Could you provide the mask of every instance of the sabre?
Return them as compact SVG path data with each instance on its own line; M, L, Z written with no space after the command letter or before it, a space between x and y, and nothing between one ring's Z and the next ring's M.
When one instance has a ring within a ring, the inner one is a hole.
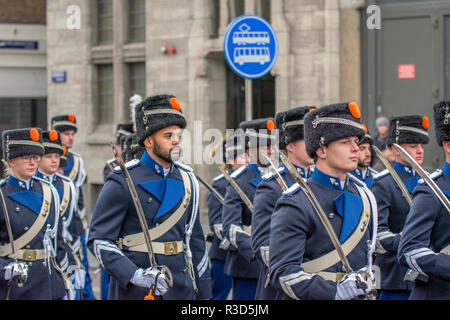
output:
M288 188L285 182L281 176L277 169L273 163L267 155L263 154L264 159L269 163L269 167L275 178L281 187L283 191L286 191Z
M317 199L309 187L303 179L296 170L287 157L282 151L279 151L280 158L296 181L302 188L313 207L318 215L326 230L336 250L343 265L343 270L347 273L353 272L348 260L346 257L334 230L326 215Z
M16 263L18 263L18 261L16 255L12 230L6 205L3 193L0 187L0 193L5 220L8 234L11 245L11 246L13 257ZM9 300L10 295L12 288L12 277L11 279L8 283L8 289L6 297L6 300ZM24 279L20 278L18 283L18 287L22 287L24 283L27 279L27 277L22 278Z
M197 180L198 180L214 195L221 204L225 203L224 202L224 200L222 196L218 193L216 189L215 189L201 178L197 175L196 176Z
M413 168L419 175L428 185L444 206L450 213L450 202L442 191L433 180L429 177L425 171L400 145L394 143L393 145L397 148L401 155L410 163Z
M385 157L384 155L379 148L374 145L372 146L380 160L389 172L399 187L402 193L410 206L412 202L411 196L405 186L403 182L395 170L390 163Z
M120 156L114 143L111 142L113 153L120 167L129 190L132 197L143 233L147 249L150 262L150 267L160 267L164 273L166 273L168 277L168 284L170 288L173 286L173 278L171 272L169 268L165 266L158 266L155 258L150 235L144 212L139 199L135 188L130 175L121 156ZM149 294L145 299L152 300L152 289L150 289ZM156 278L155 281L156 284Z
M249 209L251 210L249 211L253 211L253 206L250 200L249 199L239 186L234 179L232 179L230 175L221 167L219 167L220 171L221 171L225 178L235 190Z

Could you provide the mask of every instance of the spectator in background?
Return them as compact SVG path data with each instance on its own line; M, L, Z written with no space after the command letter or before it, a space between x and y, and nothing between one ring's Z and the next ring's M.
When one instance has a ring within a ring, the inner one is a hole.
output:
M387 140L388 126L389 122L387 118L383 116L381 116L376 119L376 125L377 133L374 138L374 145L378 147L381 150L384 146L385 145Z

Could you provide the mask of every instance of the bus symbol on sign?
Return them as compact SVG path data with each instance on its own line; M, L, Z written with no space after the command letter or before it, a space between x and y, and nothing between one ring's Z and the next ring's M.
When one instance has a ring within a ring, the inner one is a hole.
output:
M252 79L261 77L270 71L274 64L278 53L278 43L275 33L269 23L261 17L253 15L244 15L233 20L227 28L224 38L224 52L227 63L234 72L243 77Z

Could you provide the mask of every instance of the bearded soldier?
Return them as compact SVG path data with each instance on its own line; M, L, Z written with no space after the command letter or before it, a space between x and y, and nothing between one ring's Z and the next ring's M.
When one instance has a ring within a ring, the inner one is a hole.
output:
M213 296L213 300L225 300L227 297L232 287L232 277L224 273L224 269L227 253L228 252L220 247L221 241L224 240L223 235L222 212L222 203L210 192L207 199L208 209L208 217L210 228L214 231L211 246L209 251L209 255L211 262L212 288ZM241 167L246 165L248 161L248 156L245 150L244 140L242 142L239 135L233 135L224 139L223 146L223 156L224 168L229 175ZM224 198L228 183L223 174L214 178L212 187Z
M253 253L257 258L261 265L256 294L256 299L260 299L267 300L276 298L277 292L268 282L269 251L270 223L272 213L277 201L281 196L284 191L278 179L282 179L287 188L296 182L284 165L277 169L281 177L277 177L272 171L262 177L263 181L258 185L254 199L254 210L252 220L252 233L251 231ZM314 107L299 107L288 111L280 113L276 115L276 125L279 131L279 148L287 152L288 159L292 162L299 174L304 178L308 178L310 171L309 167L313 162L306 152L303 133L303 118L307 112L317 109Z
M423 145L429 142L428 131L428 118L420 115L393 116L390 120L388 139L388 145L392 150L395 156L395 161L392 167L398 175L406 189L407 195L403 194L399 186L387 169L375 176L372 186L372 191L376 197L378 210L378 225L377 254L375 258L375 264L380 268L381 274L380 300L407 300L413 283L404 279L407 269L399 264L397 260L398 246L410 205L405 197L410 197L420 177L412 168L408 162L392 144L396 143L408 152L415 161L421 164L424 156Z
M68 257L63 239L62 224L60 217L59 197L55 188L47 181L34 176L44 152L41 129L37 128L6 130L2 134L3 156L12 170L8 180L2 180L0 189L1 193L0 222L1 227L0 238L0 266L1 270L0 285L0 292L2 299L17 299L32 300L36 299L57 300L65 298L68 290L72 296L73 288L67 280L66 275L68 264Z
M414 189L412 202L398 246L398 259L402 265L411 269L410 273L417 275L411 279L415 278L415 284L410 295L409 299L450 299L450 214L432 190L423 180L419 180L418 186ZM445 161L442 170L437 170L430 176L448 198L450 194L450 126L449 122L450 112L450 102L442 101L434 105L434 115L436 138L438 145L443 147L445 154Z
M372 153L371 148L373 144L373 139L368 132L367 127L363 124L365 131L365 135L363 139L359 142L358 163L358 167L350 173L355 176L366 184L369 189L373 181L373 178L378 172L371 168L370 164L372 160Z
M54 116L51 120L51 128L60 132L61 144L67 148L67 165L63 169L63 173L72 180L75 186L76 194L76 211L83 223L84 233L80 237L81 248L80 253L82 256L82 263L85 269L85 282L83 290L83 300L96 300L92 288L92 281L89 272L89 264L87 254L88 254L86 244L86 235L88 228L88 223L86 215L82 186L85 182L86 176L82 157L70 150L73 147L75 136L78 130L76 122L76 117L72 114Z
M307 181L308 193L296 183L284 193L277 203L272 216L270 231L270 242L269 277L271 285L282 293L278 299L354 299L372 294L374 285L370 259L374 246L374 242L368 247L369 240L374 237L376 221L373 217L376 213L374 196L366 186L348 173L356 168L358 159L358 141L364 137L364 129L360 123L360 112L356 103L339 103L322 107L305 115L304 120L304 136L307 154L315 161L315 170ZM317 199L319 206L313 206L308 195L312 193Z
M211 295L209 266L204 236L198 212L199 190L198 184L192 169L176 161L180 156L181 131L186 127L186 121L177 98L171 95L158 95L147 98L136 106L137 142L146 149L140 159L129 161L126 165L131 180L125 180L123 172L118 167L108 177L95 205L87 245L110 276L108 299L127 299L142 300L151 290L154 296L166 299L209 299ZM149 227L150 244L143 232L142 218ZM163 272L163 265L173 276L173 287L170 289L170 276L168 272ZM136 208L134 200L140 202L142 210ZM138 199L132 197L131 192L135 189ZM133 183L132 190L127 183Z
M275 136L270 134L271 130L275 129L275 125L273 117L242 122L239 127L245 134L245 136L248 141L249 164L238 169L230 177L237 183L238 191L230 183L227 187L222 210L222 220L224 233L224 237L230 244L225 265L225 273L233 277L233 300L253 300L255 296L260 266L253 253L251 242L251 236L250 231L252 220L252 210L250 207L258 184L262 181L262 177L267 171L267 164L261 155L271 156L271 146L275 141Z

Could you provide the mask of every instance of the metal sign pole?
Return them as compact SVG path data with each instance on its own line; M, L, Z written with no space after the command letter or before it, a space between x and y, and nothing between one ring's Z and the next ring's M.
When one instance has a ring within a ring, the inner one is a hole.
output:
M253 96L252 91L252 80L247 78L245 80L245 115L246 121L252 120L253 115L252 96Z

